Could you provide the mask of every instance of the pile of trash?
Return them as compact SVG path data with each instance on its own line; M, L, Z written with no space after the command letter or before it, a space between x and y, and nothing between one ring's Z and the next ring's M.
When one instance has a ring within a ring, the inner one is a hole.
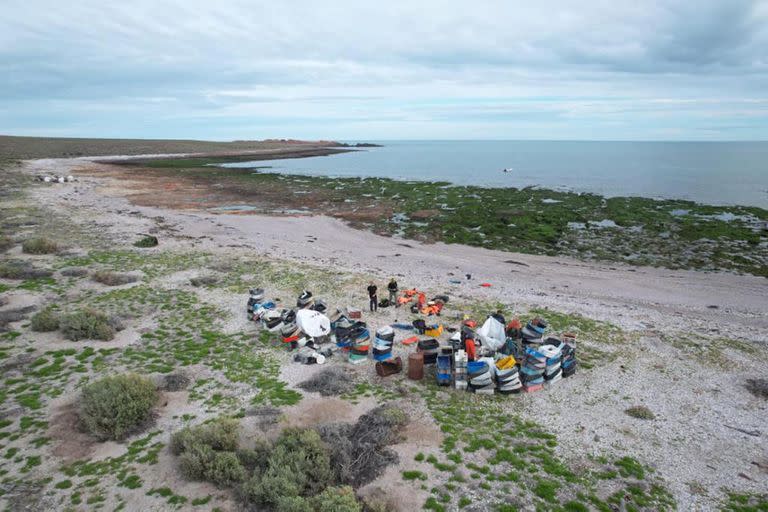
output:
M293 349L298 349L294 360L307 364L323 364L333 353L331 346L332 327L330 319L324 314L327 309L325 302L314 298L311 292L305 290L299 295L295 308L288 309L278 308L276 302L265 300L265 290L260 288L250 290L247 305L248 318L256 322L260 322L263 328L269 332L280 334L282 341Z
M286 346L295 351L294 360L306 364L323 364L327 358L339 354L352 365L374 360L377 375L386 377L403 371L403 354L408 354L408 377L415 380L423 379L425 374L434 375L438 385L489 395L539 391L575 374L577 366L575 333L564 333L559 338L548 333L549 325L545 319L536 316L523 325L517 318L507 323L500 311L490 314L479 327L477 322L465 317L459 329L419 318L410 323L395 323L373 330L362 318L362 311L352 307L336 309L328 316L326 303L304 290L298 297L294 308L279 308L276 301L266 300L264 289L258 288L250 291L247 307L249 318L260 323L265 330L279 335ZM424 293L412 289L404 291L398 305L413 303L412 309L417 313L438 316L449 297L439 296L428 302ZM396 341L396 330L410 331L419 334ZM446 343L439 340L446 331L452 334Z

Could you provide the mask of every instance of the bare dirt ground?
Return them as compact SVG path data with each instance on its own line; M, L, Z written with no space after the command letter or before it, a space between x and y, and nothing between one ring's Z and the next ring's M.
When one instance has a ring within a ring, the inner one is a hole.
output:
M64 218L72 218L116 239L127 233L156 232L161 238L161 248L209 251L224 258L231 254L256 254L284 262L307 264L359 277L360 289L341 298L328 289L315 291L359 307L366 303L364 285L369 276L383 289L389 277L396 277L402 288L416 286L434 293L448 293L456 303L503 304L513 312L542 308L609 322L633 334L633 341L600 366L564 381L558 388L532 395L512 397L501 407L542 424L558 437L558 454L575 459L605 453L628 453L651 467L667 482L680 510L716 510L727 491L766 492L765 475L761 468L768 452L768 403L744 391L744 379L768 375L766 360L768 333L768 280L758 277L579 262L571 259L509 253L455 245L425 244L354 230L339 220L321 216L271 216L212 213L194 188L182 191L190 201L167 208L144 206L147 195L162 194L169 182L153 188L149 178L128 186L98 166L81 160L48 159L25 162L24 169L30 175L46 172L77 175L78 183L40 186L32 191L34 199ZM391 498L400 511L420 508L429 492L402 480L401 471L412 468L416 453L438 453L442 436L428 412L414 404L405 405L413 420L396 448L402 462L388 469L383 477L360 490L361 495L379 493ZM339 419L352 422L375 403L365 398L355 405L335 398L322 402L316 394L307 394L301 403L284 410L284 424L309 425ZM201 295L234 314L226 326L231 332L251 328L242 316L244 297L199 289ZM174 472L170 454L161 455L158 479L193 496L216 492L214 488L181 480ZM316 370L290 363L286 357L280 375L292 388ZM74 434L71 440L53 450L56 457L79 456L94 449ZM407 318L406 313L391 308L365 318L373 328ZM157 420L168 429L180 422L171 417L187 411L202 414L179 395L176 409ZM637 420L624 414L624 408L642 403L657 415L654 421ZM51 410L65 424L73 428L65 400ZM350 370L362 379L378 382L371 365ZM722 340L737 340L759 350L760 358L751 355ZM157 503L143 497L128 509L157 507ZM172 287L189 279L189 274L173 275L165 285ZM461 312L458 308L447 313L447 323ZM409 350L398 346L398 353L405 356ZM233 505L224 498L225 509Z

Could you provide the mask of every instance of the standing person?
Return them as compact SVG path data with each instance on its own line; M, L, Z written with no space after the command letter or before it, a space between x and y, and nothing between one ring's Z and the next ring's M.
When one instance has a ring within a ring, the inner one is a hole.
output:
M397 306L397 300L398 284L393 276L388 284L389 298L390 305Z
M371 312L376 312L378 308L377 290L377 286L371 281L367 289L369 296L370 302L369 306Z

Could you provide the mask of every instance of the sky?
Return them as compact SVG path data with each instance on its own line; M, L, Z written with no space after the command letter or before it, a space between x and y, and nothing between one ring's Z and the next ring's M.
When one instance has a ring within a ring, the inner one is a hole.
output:
M487 1L421 0L401 1L333 0L326 2L297 0L273 1L132 0L128 2L37 0L2 0L0 23L0 134L97 137L188 138L219 140L278 138L357 140L419 139L714 140L768 140L768 0L589 0Z

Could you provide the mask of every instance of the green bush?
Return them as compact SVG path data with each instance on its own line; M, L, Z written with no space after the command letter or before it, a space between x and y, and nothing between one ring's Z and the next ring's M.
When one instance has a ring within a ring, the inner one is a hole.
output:
M155 247L159 244L158 237L151 235L144 235L141 239L137 240L133 245L140 248L148 248Z
M330 456L327 448L316 431L308 429L289 428L283 431L272 449L262 472L257 471L241 488L241 496L247 503L277 507L279 500L288 497L305 496L315 496L333 482L333 473L330 462ZM297 503L296 499L290 503Z
M313 509L317 512L361 512L362 508L361 504L357 499L352 488L347 485L342 487L328 487L322 493L312 500L314 505Z
M60 320L60 328L65 337L70 340L75 341L83 339L93 339L107 341L114 338L115 331L110 322L110 318L100 312L90 309L86 309L64 315Z
M60 322L58 313L55 312L52 308L48 307L40 311L31 317L30 326L32 331L41 332L47 332L56 331L59 327Z
M195 481L204 480L207 468L211 462L214 455L213 449L205 445L198 445L191 447L180 454L179 461L180 472L186 479Z
M80 407L80 417L82 422L92 434L103 440L110 439L117 440L122 439L145 424L151 417L152 409L159 397L153 381L145 377L129 373L101 379L83 388Z
M245 480L247 476L247 471L235 450L237 450L239 424L236 420L227 418L220 418L209 423L192 427L187 427L171 435L170 449L173 454L180 455L179 463L181 472L185 478L192 480L207 480L221 487L231 487Z
M59 248L56 243L46 238L40 237L26 240L22 244L22 252L29 254L50 254L58 252Z
M214 453L205 470L205 479L220 487L230 487L243 481L246 477L246 471L241 464L236 454L232 452L220 451Z
M239 432L239 424L237 420L229 418L220 418L208 423L191 427L187 427L175 433L171 437L170 450L177 455L181 454L195 447L202 446L207 446L213 450L220 451L234 451L237 449Z

